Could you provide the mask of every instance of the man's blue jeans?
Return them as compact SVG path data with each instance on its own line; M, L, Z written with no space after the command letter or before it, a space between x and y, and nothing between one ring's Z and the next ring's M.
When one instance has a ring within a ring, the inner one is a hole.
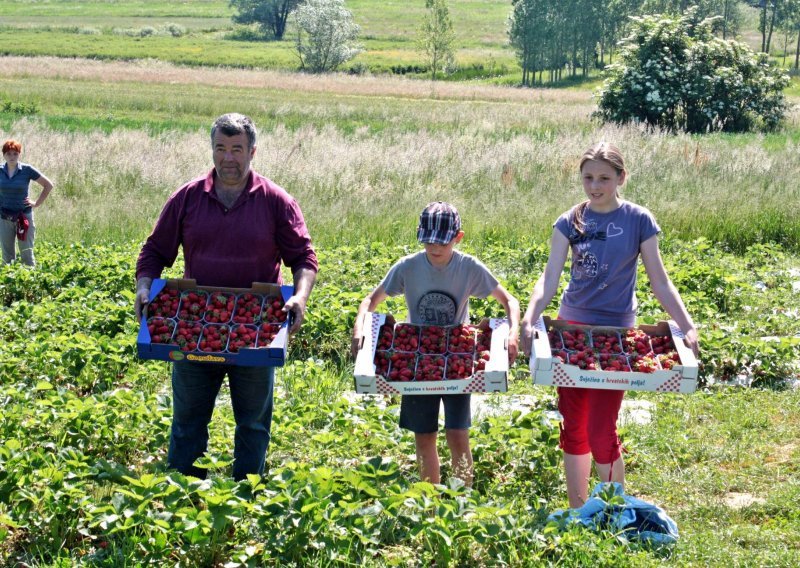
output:
M206 450L209 436L208 427L224 377L228 376L235 423L233 478L238 481L245 478L247 474L263 474L267 449L269 445L273 406L274 367L244 367L229 365L204 364L181 361L173 363L172 381L173 397L173 418L168 456L168 465L182 473L205 479L206 470L193 465L196 459L202 456Z

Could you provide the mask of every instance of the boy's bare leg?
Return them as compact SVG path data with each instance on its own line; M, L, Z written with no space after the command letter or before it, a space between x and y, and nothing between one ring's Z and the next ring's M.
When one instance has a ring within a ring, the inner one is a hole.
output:
M465 429L446 429L446 440L451 453L453 475L463 480L467 487L471 487L473 482L473 460L470 448L469 439L469 430Z
M579 508L588 500L588 482L590 474L592 458L590 453L579 455L563 453L568 498L570 508Z
M415 433L416 449L417 460L420 470L420 476L421 480L430 482L436 484L440 483L440 466L436 443L438 434L436 431L432 433Z

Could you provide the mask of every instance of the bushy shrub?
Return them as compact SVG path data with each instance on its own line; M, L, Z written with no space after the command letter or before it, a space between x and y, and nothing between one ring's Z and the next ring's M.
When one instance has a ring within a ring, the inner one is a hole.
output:
M173 22L169 22L164 24L163 28L165 32L173 37L183 37L186 33L186 28L179 24Z
M346 9L343 0L307 0L295 10L298 34L295 45L301 60L301 68L317 73L336 70L340 65L356 56L363 49L354 43L361 28L353 21L352 13Z
M651 15L634 18L632 33L623 43L618 60L607 68L607 76L600 92L597 116L607 121L619 123L636 122L671 130L690 132L768 130L777 127L785 115L787 105L782 90L789 84L789 77L782 71L770 65L766 54L755 54L745 44L715 37L712 30L713 18L698 21L691 10L680 16Z

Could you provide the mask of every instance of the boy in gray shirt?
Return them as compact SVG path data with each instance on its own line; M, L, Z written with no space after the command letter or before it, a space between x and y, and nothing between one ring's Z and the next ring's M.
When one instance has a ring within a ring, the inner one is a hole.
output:
M417 233L418 239L424 246L424 250L404 257L394 264L378 287L369 294L360 304L354 328L352 349L355 356L362 337L362 327L365 314L373 311L388 297L404 294L411 323L444 326L469 322L469 297L485 298L491 295L503 305L509 320L508 350L510 362L516 358L518 347L519 302L495 278L484 264L470 255L453 249L464 238L459 215L454 206L443 202L429 203L421 214ZM469 444L469 429L471 425L470 394L454 395L404 395L401 403L400 426L415 433L416 450L421 479L433 483L440 483L440 467L436 445L440 404L444 403L446 439L451 453L453 473L471 487L473 477L473 462Z

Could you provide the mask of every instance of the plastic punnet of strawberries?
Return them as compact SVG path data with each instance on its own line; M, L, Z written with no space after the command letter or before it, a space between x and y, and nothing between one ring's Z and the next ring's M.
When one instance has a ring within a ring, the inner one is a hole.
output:
M472 355L462 354L452 354L447 357L446 368L446 376L448 380L465 379L470 377L473 375L474 361Z
M595 350L601 353L605 353L609 354L614 353L618 354L623 352L620 337L616 331L606 331L592 330L592 343Z
M438 326L429 325L422 327L419 348L420 353L427 354L444 354L447 350L447 332L446 328Z
M174 288L166 287L158 293L148 305L147 312L149 317L159 316L161 317L172 318L177 316L180 299L180 291Z
M414 374L416 359L416 355L413 353L400 352L396 351L390 355L391 364L389 374L389 381L401 381L403 382L410 381L414 378Z
M243 324L233 325L230 332L230 336L228 344L228 351L232 353L236 353L243 348L250 348L256 345L258 331L258 327L254 325Z
M239 295L236 299L235 311L232 319L233 323L244 324L255 324L259 323L261 315L261 308L263 301L262 296L248 292Z
M146 324L151 338L151 343L158 344L170 344L175 325L174 320L158 316L153 317L149 317Z
M230 330L229 325L209 323L204 326L199 346L200 350L206 352L221 352L226 349Z
M178 315L179 319L190 321L199 321L203 319L206 310L208 299L208 293L201 290L191 290L181 293L180 309Z
M376 369L376 374L385 378L388 378L390 363L391 365L391 352L383 350L377 350L374 357L374 362Z
M198 321L191 322L180 319L177 323L177 328L174 342L178 345L181 350L187 352L197 350L200 337L202 333L203 327L202 323Z
M651 352L650 337L647 333L639 329L629 329L625 331L623 338L624 353L631 355L645 355Z
M434 354L420 354L417 359L416 371L414 376L416 381L439 381L443 380L445 364L446 360L444 355Z
M262 323L258 328L257 347L260 348L269 346L277 335L281 328L281 324Z
M208 302L204 318L206 323L225 323L229 322L233 313L235 306L235 297L231 294L218 291L209 293Z
M450 328L448 336L448 345L447 349L448 353L467 354L471 355L474 353L476 344L476 334L477 328L469 324L461 324Z
M599 354L598 358L600 363L600 368L605 371L626 372L630 372L631 368L627 357L621 354L611 355L605 353Z
M416 325L405 323L401 323L396 326L394 332L393 349L406 352L416 352L419 347L419 334L420 328Z
M390 321L387 319L385 323L380 328L378 332L377 345L377 350L387 350L392 348L392 345L394 333L394 320Z
M630 356L632 370L636 372L647 373L653 373L660 370L660 365L652 352L644 355L635 354Z
M564 347L560 332L556 328L552 328L548 330L548 337L551 348L556 350L561 349Z
M283 299L276 296L270 296L265 299L261 315L262 321L270 323L281 323L287 320L287 312L282 311L284 304Z

